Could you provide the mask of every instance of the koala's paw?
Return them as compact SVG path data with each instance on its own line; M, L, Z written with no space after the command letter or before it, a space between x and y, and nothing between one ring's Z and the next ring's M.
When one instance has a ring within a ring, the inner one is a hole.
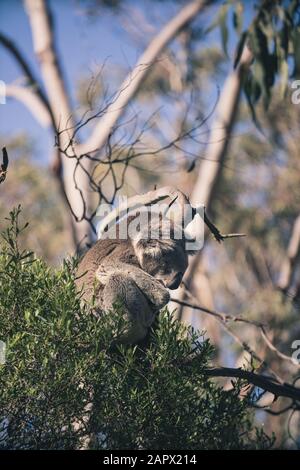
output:
M165 306L169 301L170 299L170 295L169 291L165 288L162 288L161 286L153 292L153 295L155 307L159 310Z
M162 302L162 307L166 305L170 300L170 293L166 288L163 293L161 298Z

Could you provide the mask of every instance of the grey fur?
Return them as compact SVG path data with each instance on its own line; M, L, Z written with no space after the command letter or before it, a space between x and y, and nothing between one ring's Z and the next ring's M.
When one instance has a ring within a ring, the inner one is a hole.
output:
M164 238L164 224L160 220L159 227L162 237L158 239L144 238L143 229L136 239L121 240L117 238L113 239L100 239L85 255L79 264L76 279L77 288L83 292L83 300L90 302L94 296L96 300L96 309L102 314L112 311L115 304L119 303L129 321L128 331L118 341L122 343L133 344L141 342L147 335L151 326L160 310L168 303L170 297L168 288L177 288L187 267L187 254L184 247L184 239L174 239L179 230L183 233L181 227L174 228L168 238Z

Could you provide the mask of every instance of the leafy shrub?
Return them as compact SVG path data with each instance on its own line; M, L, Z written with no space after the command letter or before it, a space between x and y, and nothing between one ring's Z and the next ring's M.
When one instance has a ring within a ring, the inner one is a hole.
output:
M82 306L74 284L75 260L65 261L60 270L53 270L31 253L18 249L19 209L10 213L11 225L4 231L0 259L0 339L6 342L6 363L0 366L0 448L69 449L85 446L110 449L210 449L263 448L271 445L271 440L262 432L254 428L248 410L248 402L239 396L239 384L231 391L225 391L204 375L203 368L207 367L212 351L209 341L200 334L172 319L172 315L166 311L161 313L159 324L148 349L142 350L136 347L111 347L112 341L124 325L120 309L99 319L92 315L89 306ZM198 359L188 363L191 354Z

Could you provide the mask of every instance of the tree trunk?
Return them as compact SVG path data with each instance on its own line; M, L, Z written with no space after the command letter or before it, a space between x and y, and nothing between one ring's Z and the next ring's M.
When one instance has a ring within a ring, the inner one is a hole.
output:
M211 2L207 0L195 0L180 10L154 38L139 59L134 69L126 78L119 89L113 102L108 108L103 118L98 120L90 137L86 142L76 144L76 156L101 150L105 144L113 128L125 111L127 105L138 90L154 62L162 51L168 44L180 31L186 25L196 16L198 12ZM50 13L44 0L24 0L31 26L34 48L41 70L51 109L53 113L56 130L65 132L60 133L60 147L64 149L68 148L74 127L74 122L66 88L54 44ZM76 245L83 240L90 241L91 228L88 222L81 219L90 206L89 180L86 174L80 167L76 166L77 158L69 158L65 155L61 155L63 175L60 181L62 191L73 213L79 221L72 220ZM90 159L85 159L84 165L87 172L91 171L92 163ZM74 173L76 167L76 185L74 181Z
M196 182L190 198L192 205L204 204L207 210L211 210L213 201L216 195L218 185L223 168L228 149L228 147L236 117L242 84L245 76L254 57L246 44L239 62L236 68L231 71L228 76L223 87L215 113L215 117L211 126L208 145L206 151L204 160L202 160ZM194 275L202 256L202 250L192 259L185 277L185 283L189 289L192 283L197 286L197 276ZM178 290L178 298L184 298L184 289ZM178 318L183 319L183 308L178 310ZM198 219L198 223L202 225L203 221ZM187 317L184 321L188 321Z
M294 223L291 236L287 250L286 256L283 262L281 271L278 283L278 287L284 291L287 291L291 286L293 282L293 278L298 259L300 258L300 214L296 219Z
M74 126L72 112L66 88L54 44L50 13L44 0L25 0L25 6L29 17L31 28L33 41L34 51L39 62L49 102L54 118L56 130L61 131L59 144L61 148L66 148L69 144ZM78 223L73 217L72 222L76 245L84 241L89 241L91 232L89 223L85 220L81 220L84 213L84 203L80 192L74 183L74 173L77 161L73 158L68 158L64 155L61 155L62 167L63 172L62 176L63 190L73 213L79 219ZM83 191L85 204L89 206L88 193L88 178L81 168L77 166L76 173L76 184Z

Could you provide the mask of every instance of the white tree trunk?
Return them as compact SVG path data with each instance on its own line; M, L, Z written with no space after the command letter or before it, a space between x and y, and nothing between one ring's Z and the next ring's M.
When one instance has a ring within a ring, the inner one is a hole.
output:
M213 199L214 191L218 182L219 176L222 170L236 116L243 79L253 59L253 55L247 46L245 46L238 65L235 69L231 71L226 80L222 89L212 125L210 130L209 141L205 154L205 159L202 160L196 182L191 195L191 204L202 203L209 209Z
M245 44L239 63L236 68L231 71L228 76L222 89L217 107L215 113L215 117L212 123L208 140L208 145L205 154L205 158L201 163L195 185L190 198L192 206L202 204L209 209L212 204L228 150L228 146L236 117L242 84L245 76L253 59L252 53ZM202 252L199 252L191 261L184 280L189 289L192 284L197 285L197 279L196 270L201 260ZM183 315L183 308L178 309L178 317L189 323L191 322L191 312L187 310L187 315ZM184 288L180 288L176 293L176 298L180 299L184 298ZM195 223L202 224L202 220L198 219ZM176 308L176 304L171 304L171 308Z
M127 105L139 88L152 65L162 51L179 32L187 24L211 1L208 0L194 0L180 10L178 14L170 20L151 42L139 59L133 71L125 79L116 95L114 102L109 106L104 116L97 121L91 135L86 142L76 144L76 150L77 155L89 153L102 148L105 144L111 131L124 112ZM31 25L34 49L39 62L50 105L55 121L56 126L58 130L67 130L60 135L60 146L65 149L69 143L74 125L70 103L55 49L49 15L45 0L25 0L25 5ZM79 166L76 171L76 182L82 193L82 196L74 184L74 171L77 159L67 158L64 154L62 158L63 172L63 183L66 196L76 216L80 219L84 210L83 197L88 209L90 205L89 196L89 181L84 171ZM78 224L73 220L77 243L85 238L89 240L90 228L88 222L84 220ZM92 164L90 160L84 160L85 169L90 171Z
M60 135L60 146L65 149L70 141L74 125L71 107L69 102L68 95L58 61L53 40L53 36L48 9L44 0L25 0L25 7L29 17L32 34L34 51L39 62L45 87L53 114L57 130L67 130ZM76 163L76 159L67 157L62 155L63 178L64 190L67 198L74 214L80 219L83 214L84 206L80 191L75 187L74 180L74 172ZM90 236L90 224L85 220L78 222L73 219L74 230L76 239L76 244L84 240L88 241ZM76 182L78 186L83 192L87 206L89 204L88 195L88 179L83 170L79 166L76 171Z

